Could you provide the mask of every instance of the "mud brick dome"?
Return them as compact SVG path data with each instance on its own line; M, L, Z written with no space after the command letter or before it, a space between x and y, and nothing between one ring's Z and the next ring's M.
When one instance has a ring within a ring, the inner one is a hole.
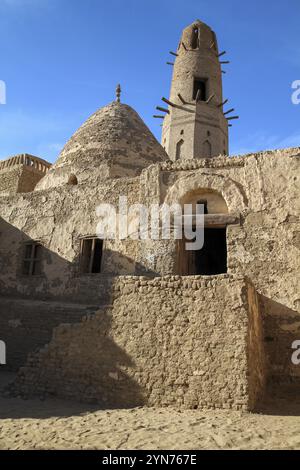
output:
M110 177L114 178L139 175L141 170L154 163L167 160L167 154L137 113L129 106L116 101L100 109L89 118L77 131L66 144L57 161L37 186L37 190L60 186L68 183L69 179L75 176L79 184L85 181L100 180Z

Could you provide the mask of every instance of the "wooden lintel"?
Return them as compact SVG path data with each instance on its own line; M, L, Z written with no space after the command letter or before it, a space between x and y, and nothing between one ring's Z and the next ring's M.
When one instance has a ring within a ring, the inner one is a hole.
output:
M204 215L204 226L207 227L222 226L235 225L240 224L240 216L236 214L206 214L208 215ZM194 215L192 217L194 227L196 223L196 216ZM190 216L184 216L185 219L188 220Z
M218 214L209 214L204 216L205 224L206 227L215 226L222 226L235 225L240 224L240 217L236 215Z

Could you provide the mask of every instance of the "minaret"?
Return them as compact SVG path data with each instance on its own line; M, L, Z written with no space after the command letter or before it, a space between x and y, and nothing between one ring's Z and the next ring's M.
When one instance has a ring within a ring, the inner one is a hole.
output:
M223 112L222 75L220 57L224 54L219 54L216 35L208 26L197 19L193 24L184 29L177 51L172 54L176 56L171 87L170 100L163 99L169 106L163 123L162 138L162 144L169 156L174 161L180 159L207 158L224 154L228 154L228 122Z

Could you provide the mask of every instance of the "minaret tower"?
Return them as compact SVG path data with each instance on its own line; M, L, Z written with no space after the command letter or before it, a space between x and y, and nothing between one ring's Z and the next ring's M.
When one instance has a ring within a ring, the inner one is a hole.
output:
M170 53L176 56L171 87L170 99L163 99L168 105L168 109L157 108L167 113L164 119L162 134L162 144L169 156L174 161L179 159L208 158L228 153L228 121L223 112L222 73L221 66L223 53L219 54L216 35L208 26L199 20L197 20L184 30L176 53Z

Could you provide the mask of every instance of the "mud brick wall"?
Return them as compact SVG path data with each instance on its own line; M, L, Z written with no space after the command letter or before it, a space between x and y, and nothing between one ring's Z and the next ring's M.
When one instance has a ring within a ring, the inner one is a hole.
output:
M1 371L6 370L16 370L21 366L25 364L29 353L39 349L51 340L53 328L66 321L71 323L80 321L81 318L89 312L93 311L93 307L87 306L53 302L45 302L11 299L0 297L0 339L5 342L7 351L7 366L1 366Z
M14 391L28 396L50 394L92 402L96 402L105 407L129 407L141 405L182 407L191 409L208 408L252 409L264 386L264 357L262 345L258 344L262 335L260 317L254 288L243 278L226 275L215 277L190 277L168 276L152 279L141 277L121 277L115 282L112 306L85 317L81 323L56 327L51 343L38 353L31 355L25 367L21 369L14 386Z

